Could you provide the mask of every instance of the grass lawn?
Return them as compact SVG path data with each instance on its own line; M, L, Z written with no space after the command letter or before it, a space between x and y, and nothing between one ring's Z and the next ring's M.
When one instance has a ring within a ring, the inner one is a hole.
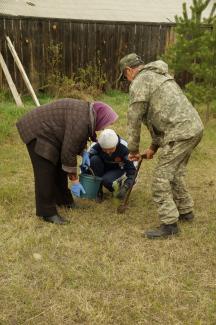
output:
M66 215L71 222L68 226L58 226L41 222L35 215L33 173L25 145L21 142L15 127L15 122L27 109L17 109L13 103L3 102L0 106L0 227L1 231L0 244L1 251L0 268L0 324L10 325L23 324L58 325L67 324L100 325L104 324L129 325L142 324L152 325L156 324L169 325L205 325L216 324L216 156L216 119L212 119L206 127L203 140L193 154L188 167L188 183L195 202L196 219L192 224L180 224L181 234L170 239L150 241L142 236L144 229L160 224L151 199L151 176L155 161L144 161L138 181L132 193L128 210L124 215L117 215L111 196L101 204L97 204L92 201L80 201L88 209L69 212L61 210L62 215ZM101 98L111 105L119 114L120 118L113 127L122 137L126 136L127 94L114 92ZM147 131L143 128L142 145L143 149L149 144L150 139ZM27 108L34 105L27 102Z

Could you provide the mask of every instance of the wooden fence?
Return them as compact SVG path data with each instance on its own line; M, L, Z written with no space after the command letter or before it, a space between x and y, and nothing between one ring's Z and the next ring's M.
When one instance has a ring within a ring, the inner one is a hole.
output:
M37 89L46 84L49 71L49 48L51 44L62 44L62 60L60 69L62 73L69 77L80 68L89 65L99 65L103 72L105 73L110 84L114 86L119 73L119 69L118 64L121 57L131 52L135 52L143 57L145 62L149 62L156 59L160 54L164 53L165 48L174 41L175 34L173 29L174 24L120 22L101 22L69 20L3 16L0 16L0 49L19 92L22 92L25 88L21 76L15 65L5 39L6 35L10 37L29 78L34 88ZM0 68L0 88L6 85L5 78Z

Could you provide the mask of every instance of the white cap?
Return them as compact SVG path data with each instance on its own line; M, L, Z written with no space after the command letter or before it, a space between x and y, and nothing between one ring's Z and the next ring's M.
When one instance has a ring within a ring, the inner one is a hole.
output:
M103 130L98 138L98 142L101 147L102 148L107 149L114 148L118 143L118 137L114 130L110 129L107 129Z

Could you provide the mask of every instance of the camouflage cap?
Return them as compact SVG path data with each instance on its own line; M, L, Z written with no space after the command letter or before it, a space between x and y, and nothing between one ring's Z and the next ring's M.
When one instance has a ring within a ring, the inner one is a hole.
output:
M118 81L122 80L124 75L123 75L125 67L134 67L144 63L141 58L140 56L139 56L135 53L131 53L125 56L121 59L119 65L120 63L120 74L118 80Z

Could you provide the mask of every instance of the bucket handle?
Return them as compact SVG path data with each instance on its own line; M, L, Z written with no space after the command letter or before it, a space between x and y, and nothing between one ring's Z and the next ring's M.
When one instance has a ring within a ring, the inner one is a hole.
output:
M95 173L94 172L91 167L88 167L89 170L94 177L96 177Z
M88 169L94 178L94 180L96 180L96 176L94 172L90 166L89 165Z

